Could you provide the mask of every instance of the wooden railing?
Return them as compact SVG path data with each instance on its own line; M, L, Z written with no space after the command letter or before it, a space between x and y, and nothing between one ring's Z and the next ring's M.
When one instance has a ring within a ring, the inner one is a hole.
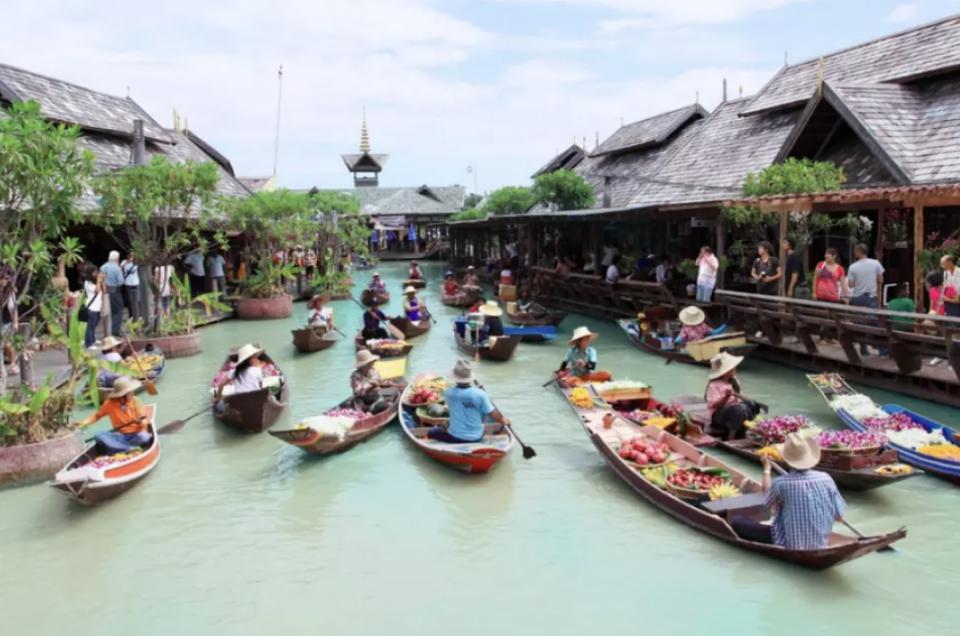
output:
M530 271L534 296L543 303L591 314L607 317L622 316L632 316L653 306L663 306L677 311L690 302L678 298L664 285L657 283L627 280L619 282L614 286L607 285L600 276L576 273L560 274L549 268L531 267Z

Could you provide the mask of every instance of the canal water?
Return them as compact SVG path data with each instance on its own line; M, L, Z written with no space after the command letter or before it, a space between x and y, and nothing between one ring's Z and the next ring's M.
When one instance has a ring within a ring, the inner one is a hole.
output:
M478 377L538 456L525 462L518 448L488 476L466 476L437 465L414 450L395 427L344 455L317 460L267 435L237 435L203 414L163 441L161 464L145 482L115 501L94 509L82 509L45 485L0 491L0 634L22 634L456 634L729 633L744 634L955 634L960 572L960 488L925 476L863 495L848 495L848 519L868 534L908 526L910 535L891 553L872 555L824 573L810 572L744 552L681 525L642 501L606 467L556 390L540 388L564 353L562 341L521 346L512 364L479 363ZM355 352L351 341L309 356L295 353L288 332L305 318L302 302L288 321L226 323L202 329L203 355L169 362L157 396L160 423L186 416L206 405L208 384L229 346L257 340L289 375L293 400L276 426L289 426L342 400L349 391L347 378ZM573 315L562 324L564 333L582 323L599 332L600 364L618 376L652 383L658 396L702 392L706 370L663 361L634 349L615 325ZM827 429L839 424L800 372L748 359L740 373L747 392L781 412L803 412ZM431 284L424 294L439 324L416 342L407 371L449 370L458 356L450 329L455 310L439 304L440 268L427 267ZM956 410L870 389L877 401L898 401L939 419L956 422ZM350 301L334 302L338 325L352 336L360 321L360 309ZM387 313L398 313L402 265L380 267L394 296ZM758 467L730 460L758 477ZM356 272L358 290L370 272Z

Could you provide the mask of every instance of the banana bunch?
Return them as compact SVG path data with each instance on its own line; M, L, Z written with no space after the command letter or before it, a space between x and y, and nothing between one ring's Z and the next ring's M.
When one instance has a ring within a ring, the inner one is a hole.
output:
M653 468L649 468L640 470L641 475L650 483L660 488L666 488L667 477L676 470L676 464L666 464L668 465Z
M155 354L143 355L138 356L139 361L131 357L125 359L120 365L129 371L131 375L135 376L139 374L141 368L145 371L149 371L158 367L163 361L163 357Z
M725 481L719 485L712 487L709 492L709 500L714 501L734 497L741 495L741 491L731 481Z
M909 474L914 470L908 465L897 463L877 467L875 470L878 474L890 476Z
M770 445L759 449L756 453L762 457L767 457L773 461L778 461L782 460L782 457L777 446L775 445Z

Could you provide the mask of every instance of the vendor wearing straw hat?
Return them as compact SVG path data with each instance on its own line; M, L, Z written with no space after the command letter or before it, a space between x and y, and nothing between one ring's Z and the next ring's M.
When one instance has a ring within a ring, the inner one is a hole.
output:
M146 429L147 417L143 405L133 394L142 386L141 382L127 377L120 377L115 382L113 388L97 412L75 424L80 427L86 427L108 415L114 430L96 434L95 439L101 449L111 454L125 452L148 443L152 439Z
M252 344L245 344L236 353L237 358L236 367L230 372L229 376L216 387L216 396L221 396L226 385L233 385L235 394L257 391L263 388L263 362L261 358L264 350Z
M701 308L694 306L689 306L680 311L679 315L679 319L683 326L678 337L681 344L702 340L710 335L712 328L707 324L705 314Z
M744 438L746 433L745 422L755 417L763 406L741 395L741 386L736 376L736 369L745 358L722 352L711 358L711 368L705 394L710 421L711 433L726 440Z
M422 313L426 316L426 306L417 298L416 294L417 290L411 286L407 286L404 290L405 297L403 301L403 306L406 317L410 322L417 323L423 319ZM420 311L422 307L423 312Z
M763 524L745 517L735 517L731 525L743 537L750 540L777 545L789 550L815 550L827 548L834 521L843 521L842 514L847 507L832 478L824 472L812 470L820 461L821 452L817 437L804 436L798 433L792 433L787 436L781 452L784 462L793 470L788 474L777 478L771 482L771 465L768 456L763 457L764 476L762 484L765 495L765 505L775 515L771 524Z
M123 362L123 358L118 349L124 342L114 336L108 336L102 340L99 346L100 355L100 359L113 365L119 364ZM97 384L101 387L112 387L121 374L114 371L111 368L102 368L98 374Z
M590 345L599 335L592 332L584 325L576 328L569 342L571 346L568 351L556 374L564 385L575 386L590 382L603 382L611 380L612 376L608 371L597 370L598 355L595 349Z
M510 425L509 421L493 404L485 390L475 384L471 364L463 360L458 360L453 370L454 386L445 391L445 400L450 415L448 427L433 427L426 433L429 438L448 443L469 443L481 441L486 433L484 420L489 418L503 426Z
M380 390L384 385L380 375L373 364L381 358L365 348L356 353L354 369L350 376L350 382L355 404L359 408L370 413L377 413L386 408L386 404L382 397Z
M330 330L334 329L334 316L333 309L329 307L324 308L323 297L315 294L307 304L308 314L308 326L315 327L322 327Z
M486 337L498 337L504 335L504 330L501 318L504 312L500 307L497 301L491 300L482 304L479 308L479 312L483 315L484 330Z
M378 293L384 293L386 290L386 286L382 280L379 272L375 272L372 274L372 278L368 288Z

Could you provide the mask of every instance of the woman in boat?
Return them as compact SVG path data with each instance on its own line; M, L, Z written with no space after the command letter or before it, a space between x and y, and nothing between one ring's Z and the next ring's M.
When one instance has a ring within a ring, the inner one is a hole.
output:
M328 330L334 330L334 316L332 308L323 306L323 297L315 294L307 304L308 312L308 326L315 327L321 327Z
M363 313L363 318L364 324L362 332L362 336L364 340L382 339L388 339L390 335L380 322L388 320L386 316L379 308L378 303L374 303Z
M472 443L481 441L486 433L484 419L489 418L500 424L500 429L510 424L509 420L495 407L485 391L475 384L472 369L469 363L463 360L458 360L453 370L455 385L444 392L445 402L449 410L449 423L446 428L437 426L427 430L426 437L445 443Z
M362 349L356 354L354 371L350 374L350 382L356 406L366 412L371 413L378 413L386 408L386 403L381 394L380 389L384 387L384 382L373 364L381 358L368 350Z
M380 272L374 272L370 283L368 288L378 293L384 293L386 289L385 285L381 278Z
M460 287L455 278L453 271L447 271L444 276L443 293L444 295L449 297L457 295L460 291Z
M237 362L235 368L229 372L228 377L217 386L216 393L218 397L222 396L224 388L231 384L234 388L234 394L252 392L260 390L263 386L264 375L263 370L262 349L252 344L246 344L236 352Z
M123 358L118 349L123 344L121 340L112 336L108 336L101 341L100 348L100 359L108 363L114 364L119 364L123 362ZM97 384L101 387L112 387L121 375L109 369L101 369L98 375Z
M690 306L683 309L679 314L679 319L683 326L677 338L677 343L683 345L690 342L694 342L705 339L711 333L712 329L706 321L706 314L698 307L694 306Z
M480 280L473 265L469 265L467 269L462 285L464 287L471 287L480 288L481 284Z
M576 386L590 382L604 382L612 379L612 375L607 371L597 370L598 355L595 348L590 345L599 335L592 332L585 326L576 328L569 342L570 347L560 367L554 374L567 386Z
M408 278L412 280L423 280L423 275L419 265L416 261L411 261L409 268L409 273Z
M745 421L755 418L763 406L741 395L741 386L736 376L736 369L745 358L722 352L711 359L711 369L705 395L710 422L710 433L725 440L745 438Z
M419 323L426 314L426 306L416 297L416 288L409 286L404 289L405 299L404 297L403 306L406 318L413 323Z
M784 462L792 469L790 473L771 481L771 464L768 456L763 456L763 476L762 487L765 494L765 505L774 515L772 523L766 524L744 517L734 517L731 524L736 532L743 538L758 542L778 545L788 550L819 550L827 547L834 521L842 521L846 505L832 478L824 472L812 470L820 461L821 452L817 437L804 437L797 433L790 433L787 437L781 454Z
M482 304L479 308L479 313L483 315L483 325L482 332L483 336L482 340L485 341L492 337L499 337L504 335L504 329L502 321L503 312L496 300L491 300Z
M132 394L141 387L141 382L127 377L120 377L115 382L113 388L98 411L75 424L79 427L86 427L109 415L113 430L96 434L95 439L100 449L106 453L111 454L126 452L136 447L141 447L151 442L151 435L147 431L147 415L142 403Z

